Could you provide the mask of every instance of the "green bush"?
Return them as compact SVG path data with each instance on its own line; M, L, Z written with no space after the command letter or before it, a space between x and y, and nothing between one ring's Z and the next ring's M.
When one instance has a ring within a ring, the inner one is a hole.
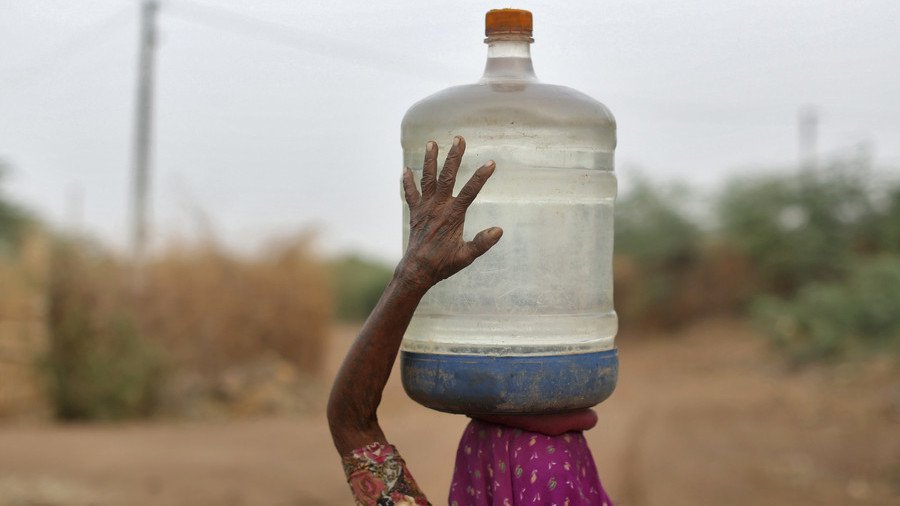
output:
M889 188L882 201L869 213L861 220L859 231L861 250L873 253L889 253L900 254L900 184Z
M755 319L777 345L797 362L840 357L856 349L887 350L900 351L900 256L892 255L879 258L857 258L851 263L847 280L812 283L803 286L791 300L772 296L761 298L754 307Z
M365 319L376 305L381 295L391 278L393 273L392 269L379 262L368 260L356 255L348 255L332 262L330 266L331 271L333 291L336 298L335 312L338 319L342 321L359 321Z
M628 256L646 267L661 268L676 267L692 263L697 259L700 248L701 231L680 206L685 203L687 191L684 187L656 187L645 180L640 180L633 189L619 199L616 205L615 240L616 252Z
M0 254L9 254L16 251L27 228L33 221L29 214L0 194ZM6 168L5 163L0 159L0 182L2 182Z
M619 198L616 207L615 238L615 279L616 307L624 327L674 327L694 316L693 302L686 295L685 288L689 285L684 281L695 269L701 256L701 231L680 206L685 202L686 189L679 187L655 187L645 180L640 180L633 189Z
M161 351L142 337L126 301L130 300L124 288L118 284L123 278L121 268L102 255L71 243L59 245L53 253L48 290L48 314L49 348L43 362L47 375L50 395L56 415L62 419L112 420L149 416L157 409L164 378L164 360Z
M731 182L722 193L718 208L722 239L751 260L758 276L761 290L786 295L792 294L808 283L823 280L839 280L844 276L858 242L859 224L872 214L871 197L861 178L852 173L849 167L835 166L821 173L804 173L794 176L772 176Z

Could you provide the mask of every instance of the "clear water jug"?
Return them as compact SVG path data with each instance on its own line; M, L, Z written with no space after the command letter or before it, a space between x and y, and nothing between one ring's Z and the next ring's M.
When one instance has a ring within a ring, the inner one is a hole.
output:
M402 382L409 396L425 406L447 412L481 414L562 412L597 405L612 393L617 379L618 361L614 343L617 326L612 289L613 208L618 186L614 174L615 120L607 107L575 89L538 82L531 60L532 17L529 11L505 9L486 13L487 60L483 77L477 83L447 88L416 103L407 112L401 125L404 162L420 180L426 141L437 141L442 158L448 151L454 135L462 135L468 144L457 181L457 192L477 167L489 160L496 161L496 171L467 213L464 236L468 241L481 229L499 225L505 231L500 243L466 269L433 287L422 301L404 337L401 352ZM407 209L404 215L404 247L409 233Z

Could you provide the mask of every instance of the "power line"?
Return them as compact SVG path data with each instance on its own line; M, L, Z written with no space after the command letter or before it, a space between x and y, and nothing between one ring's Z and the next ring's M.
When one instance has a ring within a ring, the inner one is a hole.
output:
M188 0L182 0L175 4L168 4L166 14L214 29L228 32L300 50L311 54L335 58L358 65L428 81L442 82L445 80L435 77L454 70L452 65L438 64L428 60L422 60L411 62L403 56L379 50L370 45L356 44L343 39L302 30L292 26L248 16L231 10L207 5ZM413 66L416 71L410 71Z
M31 58L29 63L0 70L0 76L4 76L3 83L11 85L19 85L28 83L53 70L59 66L68 64L80 53L86 50L106 36L109 31L123 26L133 10L132 6L124 6L109 15L83 28L53 48L44 52L35 58Z

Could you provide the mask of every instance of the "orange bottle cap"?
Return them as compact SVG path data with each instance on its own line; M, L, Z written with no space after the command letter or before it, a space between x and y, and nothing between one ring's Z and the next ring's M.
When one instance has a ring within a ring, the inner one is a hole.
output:
M485 18L485 35L488 37L497 35L512 34L532 35L533 23L532 14L530 11L517 9L495 9L487 12Z

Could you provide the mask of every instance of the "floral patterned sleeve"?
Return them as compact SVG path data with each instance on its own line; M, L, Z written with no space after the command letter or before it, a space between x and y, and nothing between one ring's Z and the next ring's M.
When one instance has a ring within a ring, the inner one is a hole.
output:
M342 462L347 479L358 506L431 506L421 491L407 468L405 462L394 447L376 442L353 451L342 458Z

